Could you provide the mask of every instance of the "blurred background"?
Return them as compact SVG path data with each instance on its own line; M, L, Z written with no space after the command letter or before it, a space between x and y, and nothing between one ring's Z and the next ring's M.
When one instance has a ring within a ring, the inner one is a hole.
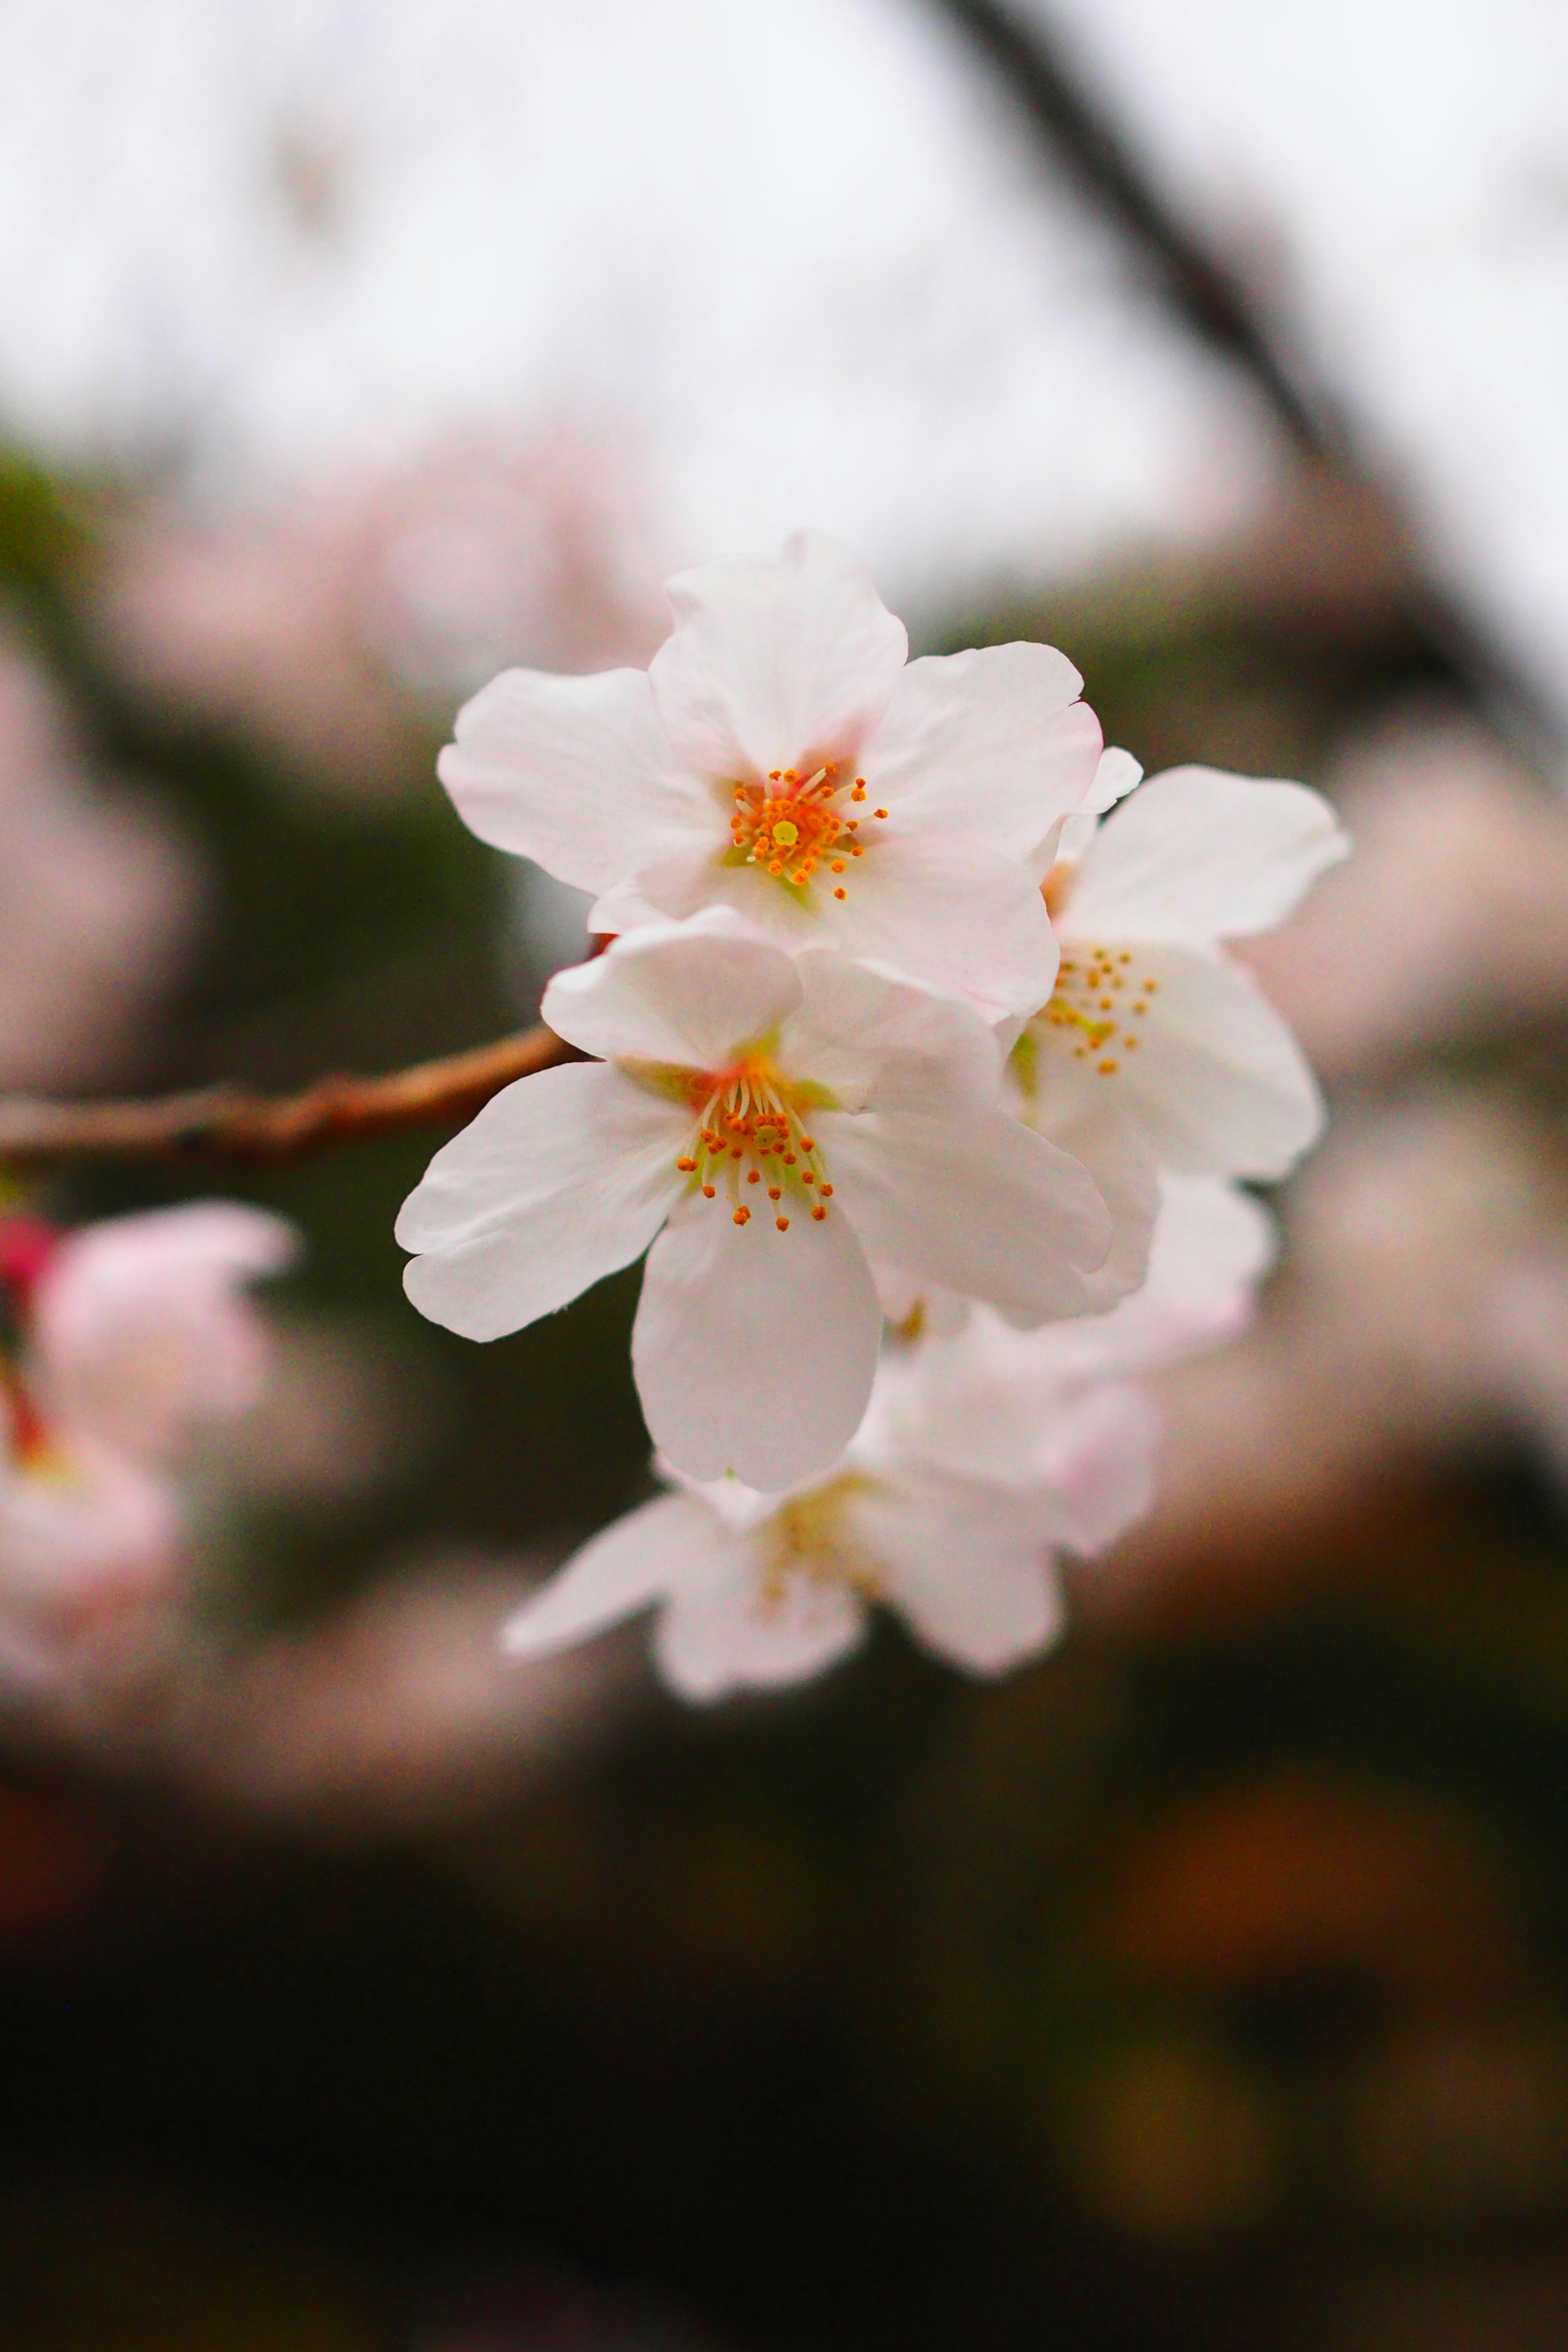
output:
M1309 780L1335 797L1359 852L1253 960L1331 1090L1330 1138L1277 1203L1286 1244L1253 1333L1163 1381L1164 1490L1153 1520L1074 1582L1074 1627L1056 1654L997 1688L971 1687L888 1633L818 1688L695 1715L654 1691L637 1633L540 1669L503 1667L492 1634L515 1594L646 1487L646 1444L625 1360L636 1274L493 1348L451 1340L404 1306L391 1221L439 1134L367 1143L279 1171L85 1164L5 1198L68 1223L221 1191L297 1219L309 1255L269 1301L277 1365L263 1404L200 1456L195 1540L178 1589L93 1641L49 1704L0 1675L0 2346L4 2352L1491 2352L1568 2340L1568 15L1547 0L140 0L0 2L0 1090L91 1095L393 1067L516 1027L583 940L580 904L468 836L432 770L458 701L507 662L583 671L649 656L667 571L816 523L855 545L924 651L1027 634L1068 650L1107 730L1151 770L1185 759Z

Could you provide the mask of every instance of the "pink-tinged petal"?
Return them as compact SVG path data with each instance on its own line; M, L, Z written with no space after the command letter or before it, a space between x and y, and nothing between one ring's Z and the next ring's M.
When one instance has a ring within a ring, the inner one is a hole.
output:
M647 675L630 668L584 677L563 677L521 669L503 672L458 712L455 740L441 752L437 772L467 825L492 846L531 858L561 880L594 893L610 888L661 848L671 828L689 828L710 816L715 838L722 842L728 812L717 808L708 789L681 772L658 724Z
M64 1236L37 1277L32 1298L34 1368L49 1415L142 1460L164 1455L194 1422L237 1414L256 1401L265 1381L268 1332L242 1285L285 1270L299 1255L299 1234L282 1219L240 1204L209 1201L102 1221Z
M1057 1538L1072 1551L1086 1558L1100 1552L1149 1512L1154 1500L1161 1424L1156 1408L1142 1391L1130 1385L1107 1384L1088 1390L1050 1419L1037 1447L1034 1466L1041 1495L1047 1496Z
M136 1602L159 1587L176 1566L186 1528L179 1493L172 1481L93 1441L73 1435L61 1453L38 1468L26 1468L0 1481L0 1585L12 1603L39 1619L78 1623L97 1611Z
M698 1577L718 1572L733 1564L737 1548L710 1510L691 1495L673 1494L658 1497L616 1521L588 1541L507 1620L500 1637L502 1649L514 1657L539 1658L598 1633Z
M712 908L684 926L658 925L621 938L602 956L553 976L541 1006L545 1022L581 1050L607 1058L631 1058L711 1071L730 1066L737 1048L773 1033L801 1003L801 983L790 955L725 908Z
M1065 938L1201 943L1266 930L1287 917L1319 874L1348 855L1349 844L1328 803L1313 791L1290 782L1247 778L1188 766L1149 779L1101 825L1079 862L1058 926Z
M689 1477L712 1480L731 1470L747 1486L776 1493L828 1468L842 1453L861 1419L876 1368L882 1320L869 1271L856 1235L837 1207L819 1223L802 1207L792 1207L788 1232L777 1232L771 1204L762 1199L746 1226L736 1226L727 1202L698 1199L684 1204L650 1253L632 1344L633 1365L647 1425L658 1447Z
M1103 1262L1110 1239L1110 1219L1089 1176L1077 1161L1005 1113L962 1122L897 1114L827 1115L813 1121L826 1168L869 1255L1032 1321L1084 1311L1083 1276Z
M1051 646L1023 642L916 660L902 673L885 717L860 756L872 799L896 810L900 824L932 829L959 845L974 841L1008 858L1025 859L1051 826L1079 806L1094 778L1101 747L1100 728L1093 711L1080 700L1083 680L1068 660Z
M777 564L735 558L679 574L666 584L677 626L650 665L648 679L659 718L679 758L700 774L714 781L756 782L773 770L794 767L804 775L826 760L851 757L885 710L907 656L907 634L882 605L867 569L845 549L823 534L804 531L788 541Z
M743 1555L743 1568L700 1586L688 1585L674 1593L659 1615L653 1643L656 1665L668 1685L687 1700L706 1704L737 1689L777 1688L819 1675L858 1644L867 1624L864 1604L841 1584L795 1574L765 1588L759 1540L734 1548Z
M419 1253L404 1271L409 1299L429 1318L468 1338L487 1340L524 1327L642 1255L685 1186L675 1165L690 1122L683 1112L605 1066L569 1066L522 1078L499 1094L465 1130L439 1151L399 1216L395 1234L402 1247Z
M838 1108L906 1110L956 1117L983 1113L995 1104L1001 1078L1001 1050L990 1028L972 1006L829 950L806 950L796 963L803 992L803 1003L781 1033L779 1054L783 1067L800 1069L831 1092Z
M1014 1516L988 1519L983 1489L953 1486L952 1515L937 1512L927 1496L873 1494L856 1499L855 1525L888 1575L886 1601L906 1619L921 1642L938 1655L977 1675L997 1675L1048 1647L1060 1633L1064 1614L1059 1588L1051 1569L1047 1538L1017 1524Z
M1320 1091L1291 1033L1248 972L1229 961L1173 947L1139 950L1139 969L1157 980L1158 991L1146 1021L1139 1024L1142 1041L1135 1063L1128 1056L1117 1076L1127 1078L1125 1104L1158 1164L1177 1172L1273 1179L1282 1176L1318 1139L1325 1116Z
M928 986L965 998L990 1018L1036 1013L1051 995L1058 967L1058 946L1038 890L1025 865L1009 861L981 845L944 839L935 834L900 830L895 823L848 871L847 899L837 906L822 893L823 919L836 944L850 956L882 964Z

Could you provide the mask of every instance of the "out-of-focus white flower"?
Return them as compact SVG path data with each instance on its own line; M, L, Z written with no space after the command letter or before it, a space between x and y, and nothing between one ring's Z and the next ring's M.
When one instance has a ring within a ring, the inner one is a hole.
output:
M643 529L623 457L563 427L518 439L473 432L437 444L409 463L315 490L300 485L268 512L197 526L156 514L124 534L100 584L97 608L108 652L132 683L152 696L244 731L331 791L356 798L401 788L418 772L421 744L412 730L425 710L471 690L505 661L528 660L572 672L650 654L663 631L652 590L658 567L642 552Z
M1073 1397L1031 1394L1021 1412L1010 1370L985 1363L984 1337L968 1353L969 1384L928 1385L925 1351L885 1360L864 1425L843 1458L824 1475L779 1493L757 1492L732 1479L681 1486L634 1511L591 1540L503 1629L502 1644L515 1656L542 1657L651 1606L658 1610L653 1653L665 1681L689 1700L711 1700L737 1687L789 1684L822 1671L860 1642L873 1603L894 1609L927 1647L975 1675L996 1675L1049 1645L1064 1616L1055 1556L1096 1553L1149 1507L1157 1427L1152 1406L1133 1389L1105 1384Z
M182 1496L174 1470L178 1444L196 1422L241 1412L258 1394L266 1366L264 1334L242 1285L284 1268L296 1252L293 1230L279 1219L233 1203L204 1203L110 1220L62 1236L19 1219L0 1225L0 1280L20 1342L12 1360L0 1356L0 1612L46 1649L90 1617L148 1594L174 1566L184 1531Z
M98 793L86 777L47 678L24 655L0 638L0 1090L75 1084L106 1074L131 1041L148 1005L168 981L188 934L195 893L194 858L146 805Z
M1264 931L1283 919L1319 874L1347 854L1348 844L1326 802L1305 787L1187 767L1148 780L1110 815L1068 820L1044 888L1063 951L1054 993L1020 1035L1010 1063L1024 1115L1058 1138L1096 1112L1114 1112L1156 1165L1183 1172L1279 1177L1317 1139L1323 1115L1317 1086L1289 1029L1244 969L1223 952L1222 940ZM1121 753L1108 756L1091 800L1108 803L1136 783L1137 769Z
M667 585L677 625L648 667L575 679L515 670L498 677L463 709L439 772L465 821L487 842L530 857L568 884L600 894L591 927L612 933L727 904L793 946L822 941L966 997L995 1016L1032 1014L1050 993L1058 955L1027 861L1042 837L1080 804L1095 775L1101 737L1074 667L1052 647L1017 644L909 663L906 630L882 605L866 569L829 538L803 532L787 542L779 563L723 561L679 575Z
M1083 1277L1106 1254L1110 1219L1079 1163L997 1108L1001 1047L973 1008L826 950L793 956L722 908L680 925L650 926L552 982L542 1011L558 1033L602 1063L549 1070L508 1087L436 1159L398 1220L408 1294L422 1312L470 1338L489 1339L532 1322L651 1246L633 1339L633 1366L654 1440L688 1475L713 1478L731 1470L759 1489L779 1489L826 1467L854 1435L872 1384L882 1320L867 1254L1035 1321L1083 1310Z

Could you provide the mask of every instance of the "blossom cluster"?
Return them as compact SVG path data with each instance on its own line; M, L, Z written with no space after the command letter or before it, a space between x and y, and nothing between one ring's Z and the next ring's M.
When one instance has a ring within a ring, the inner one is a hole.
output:
M472 830L596 898L590 923L607 949L550 982L543 1016L585 1059L517 1082L437 1155L399 1219L409 1297L426 1316L479 1340L518 1330L647 1253L631 1354L667 1492L596 1537L507 1627L509 1647L535 1655L654 1605L660 1669L687 1696L789 1680L824 1666L859 1637L871 1601L894 1606L928 1644L975 1672L995 1672L1044 1645L1059 1622L1057 1557L1099 1550L1150 1503L1156 1432L1149 1402L1128 1377L1235 1326L1269 1253L1268 1222L1236 1181L1280 1177L1320 1131L1321 1097L1289 1030L1224 942L1273 927L1348 845L1325 802L1301 786L1185 767L1151 779L1103 740L1077 671L1056 649L1026 642L917 660L861 564L824 536L799 534L776 563L719 562L668 583L674 629L647 668L575 677L509 670L465 706L439 773Z
M112 1218L68 1233L24 1216L0 1217L0 1666L10 1679L47 1680L87 1629L161 1591L181 1558L187 1516L180 1455L195 1425L240 1414L258 1398L267 1369L267 1334L244 1286L285 1268L296 1252L294 1229L278 1218L238 1204L212 1202Z

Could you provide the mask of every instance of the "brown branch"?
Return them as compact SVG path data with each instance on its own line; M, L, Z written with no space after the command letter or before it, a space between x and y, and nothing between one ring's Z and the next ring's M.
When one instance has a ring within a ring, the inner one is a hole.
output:
M466 1120L512 1080L577 1057L574 1050L543 1024L485 1046L374 1078L329 1075L293 1097L268 1097L237 1084L144 1101L52 1102L23 1097L0 1098L0 1162L14 1167L37 1166L74 1157L137 1158L176 1156L263 1160L289 1159L333 1145L432 1124Z

